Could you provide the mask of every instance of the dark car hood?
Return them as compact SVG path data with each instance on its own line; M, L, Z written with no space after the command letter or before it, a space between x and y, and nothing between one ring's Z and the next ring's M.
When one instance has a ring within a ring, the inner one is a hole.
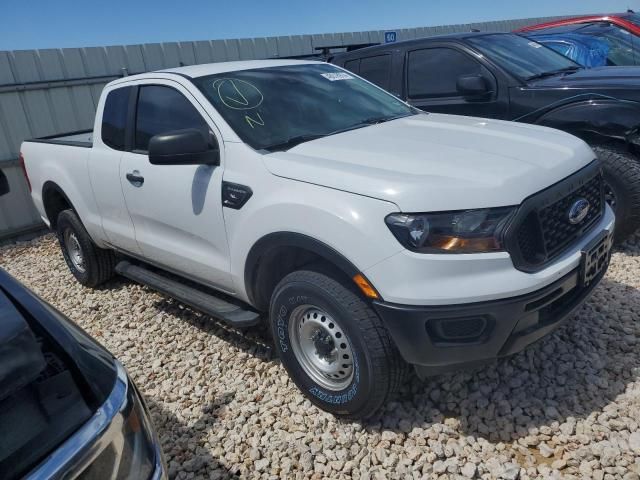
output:
M572 73L554 76L531 81L527 84L531 88L537 88L588 89L589 91L598 92L603 91L609 93L623 89L632 91L634 97L640 98L640 67L634 67L622 66L620 67L599 67L588 69L582 69ZM629 92L625 92L625 96L629 96Z
M0 299L5 302L10 302L13 308L7 312L15 312L14 322L19 326L14 329L21 332L25 356L15 365L23 369L21 381L16 382L14 388L34 375L42 365L39 361L38 356L30 351L36 347L31 332L19 330L29 324L32 331L36 327L61 349L83 378L93 395L95 404L102 404L111 391L116 377L116 369L113 356L73 322L50 305L22 285L0 267ZM8 323L0 324L0 331L9 332ZM17 375L21 372L10 372L7 365L6 377ZM3 348L8 348L12 345L6 341ZM10 390L7 384L5 394Z

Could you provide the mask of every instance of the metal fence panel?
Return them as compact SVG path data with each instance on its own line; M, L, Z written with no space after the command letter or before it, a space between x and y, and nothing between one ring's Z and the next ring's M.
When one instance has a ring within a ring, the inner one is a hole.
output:
M33 206L17 161L20 143L27 138L92 128L95 111L101 91L107 82L122 74L124 68L130 75L147 71L202 63L308 55L316 53L318 47L384 42L384 29L365 32L351 32L239 39L154 43L100 47L9 51L0 51L0 117L0 166L8 175L12 191L8 196L0 198L0 238L39 225L39 219ZM554 18L535 18L456 25L396 29L398 40L478 29L482 30L509 31L527 25L550 20ZM68 86L62 82L73 80Z

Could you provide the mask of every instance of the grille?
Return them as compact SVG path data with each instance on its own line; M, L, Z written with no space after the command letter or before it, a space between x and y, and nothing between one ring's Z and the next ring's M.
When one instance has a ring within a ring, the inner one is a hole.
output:
M545 265L563 253L571 245L580 238L594 226L602 216L604 210L603 181L601 173L599 171L586 181L577 181L571 177L560 184L553 187L553 192L543 192L539 196L534 196L523 204L524 211L517 224L514 232L516 255L513 255L516 266L526 270L534 270ZM569 211L578 199L585 199L589 202L590 208L585 218L573 225L569 220ZM545 201L550 195L554 195L552 201Z
M602 198L601 177L598 175L566 197L544 209L539 214L547 257L555 257L599 219L602 213ZM567 219L569 210L574 202L582 197L589 201L590 206L587 216L580 222L572 225Z

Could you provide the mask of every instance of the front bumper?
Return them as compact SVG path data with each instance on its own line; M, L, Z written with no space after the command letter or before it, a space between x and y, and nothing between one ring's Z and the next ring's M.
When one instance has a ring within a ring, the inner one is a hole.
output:
M140 450L149 449L153 459L150 465L148 479L153 480L166 480L168 476L163 453L153 427L150 423L149 414L143 399L129 378L122 364L115 359L117 374L116 382L110 395L94 414L91 419L48 456L43 462L27 475L26 479L55 478L74 478L82 474L89 478L115 478L119 476L126 476L134 478L142 478L134 469L122 471L121 467L132 468L131 459L137 452L133 450L124 452L126 442L123 436L123 427L127 424L134 424L136 432L141 431L143 436L148 437L148 445L135 447ZM130 421L132 414L137 408L134 422Z
M418 374L423 377L483 363L519 352L532 343L547 335L562 324L571 314L583 304L607 271L605 267L587 286L580 285L580 270L576 269L555 282L537 291L516 297L491 301L445 306L416 306L374 302L374 307L385 323L401 354L408 363L415 365Z
M483 302L516 297L534 292L561 279L579 266L581 259L581 252L604 230L612 232L614 228L615 217L611 207L607 206L599 223L551 264L542 270L532 273L524 272L515 268L509 253L503 252L472 254L423 254L404 250L363 271L367 278L386 302L403 305L428 306Z

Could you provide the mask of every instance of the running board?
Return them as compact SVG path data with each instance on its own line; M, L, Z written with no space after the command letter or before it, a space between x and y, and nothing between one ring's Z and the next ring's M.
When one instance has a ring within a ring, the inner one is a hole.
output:
M144 267L125 261L120 261L115 268L117 273L134 281L140 283L177 300L189 306L206 314L221 320L232 326L242 328L257 325L260 321L260 313L228 302L218 297L161 275Z

